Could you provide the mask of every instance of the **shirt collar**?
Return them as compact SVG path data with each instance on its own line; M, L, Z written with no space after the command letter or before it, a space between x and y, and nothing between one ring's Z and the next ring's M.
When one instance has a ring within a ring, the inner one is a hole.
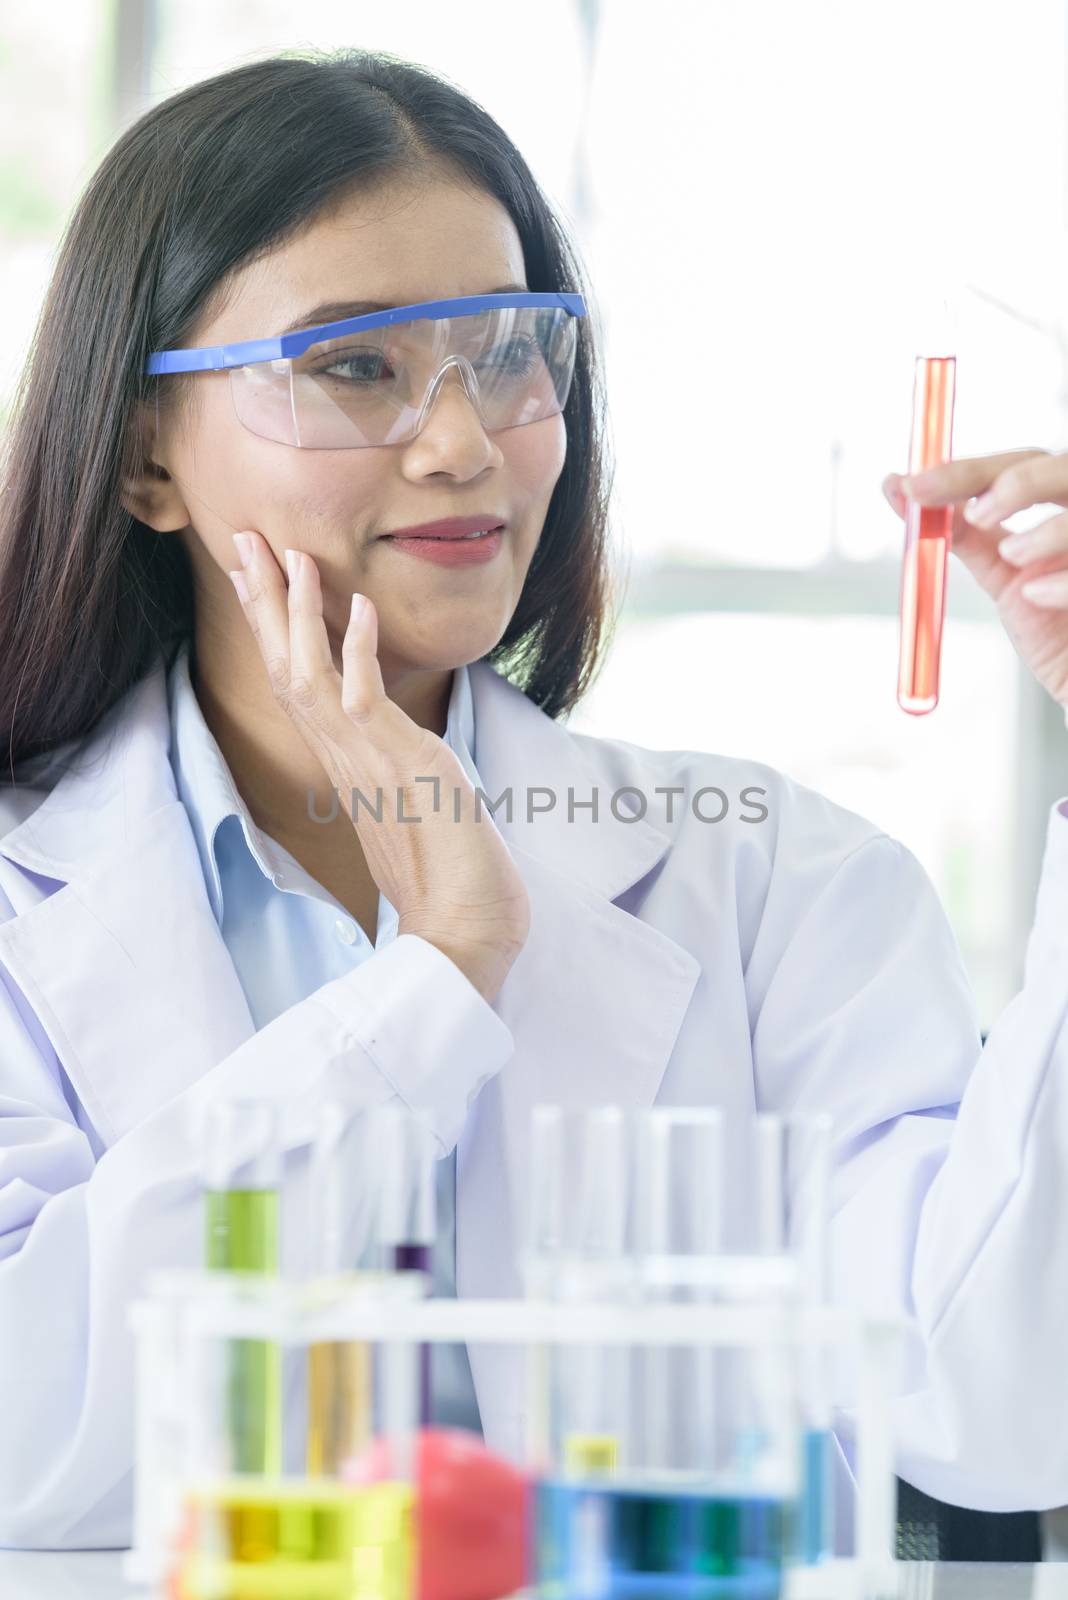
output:
M186 639L167 675L167 694L171 733L170 756L178 795L187 810L213 910L221 927L222 917L222 888L214 837L221 823L232 814L238 817L249 854L266 877L272 880L280 867L279 848L256 825L235 784L231 771L204 717L192 685L189 667L190 643ZM483 787L475 764L476 735L473 697L467 665L454 669L444 740L456 755L474 788Z

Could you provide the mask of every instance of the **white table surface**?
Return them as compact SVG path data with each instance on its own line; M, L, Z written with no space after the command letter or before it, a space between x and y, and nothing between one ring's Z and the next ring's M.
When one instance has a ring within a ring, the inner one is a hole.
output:
M122 1573L123 1552L21 1552L0 1550L0 1597L4 1600L139 1600L147 1600L153 1591L127 1584ZM897 1564L900 1569L899 1600L1068 1600L1068 1562L1046 1562L1034 1565L904 1562ZM805 1600L815 1600L819 1589L812 1583L815 1573L808 1571L804 1585Z

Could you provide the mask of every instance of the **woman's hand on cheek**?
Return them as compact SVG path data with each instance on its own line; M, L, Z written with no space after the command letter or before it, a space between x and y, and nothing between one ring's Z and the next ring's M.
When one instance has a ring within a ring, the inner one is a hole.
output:
M1020 657L1054 699L1068 708L1068 510L1056 513L1031 529L1015 534L1001 525L1016 513L1038 504L1068 505L1068 452L1053 454L1045 450L1029 449L951 461L909 476L890 474L882 482L882 491L899 516L905 518L907 498L927 507L954 505L951 548L995 602L1006 631ZM968 505L974 495L982 498Z
M386 694L377 655L377 615L372 602L356 593L342 645L342 673L335 666L323 614L323 596L316 562L305 553L288 550L289 584L265 539L252 531L233 536L244 570L230 575L258 645L273 695L318 760L355 829L376 886L398 912L398 934L415 933L447 954L487 1000L493 1000L529 933L530 909L525 885L491 817L486 815L456 754L439 736L415 722Z

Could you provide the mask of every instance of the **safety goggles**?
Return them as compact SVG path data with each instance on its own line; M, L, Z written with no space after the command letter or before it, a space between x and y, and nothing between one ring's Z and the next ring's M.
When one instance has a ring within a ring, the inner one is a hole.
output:
M235 414L245 427L260 437L300 448L327 449L365 448L407 442L419 433L450 370L454 368L485 430L492 432L537 422L562 411L573 379L579 317L587 314L583 298L577 294L518 292L422 302L361 315L272 337L227 345L155 352L147 358L145 373L155 375L227 370Z

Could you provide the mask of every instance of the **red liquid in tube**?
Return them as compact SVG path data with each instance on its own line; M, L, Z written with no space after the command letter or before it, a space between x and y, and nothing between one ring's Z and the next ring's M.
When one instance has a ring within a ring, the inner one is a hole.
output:
M900 647L897 701L904 711L918 716L932 711L938 703L940 658L945 606L947 569L955 507L928 507L906 500L905 541L900 598ZM951 459L956 357L918 357L916 363L908 473L913 474Z

